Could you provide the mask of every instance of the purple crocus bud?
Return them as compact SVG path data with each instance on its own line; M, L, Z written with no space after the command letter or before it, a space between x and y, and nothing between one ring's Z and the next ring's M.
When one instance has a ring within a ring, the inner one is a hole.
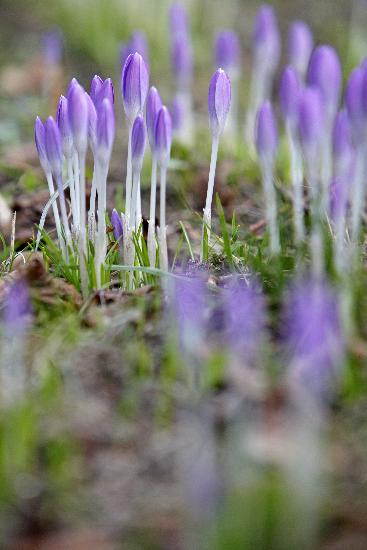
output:
M218 69L213 75L210 82L208 94L208 100L209 122L213 138L218 138L224 129L231 102L231 84L229 79L224 70Z
M79 154L85 154L88 143L88 102L84 90L74 78L69 86L68 95L68 107L69 121L75 148Z
M304 75L307 69L313 47L313 35L308 25L302 21L294 21L291 25L288 36L288 58L290 63L297 71L300 76Z
M308 69L307 79L308 85L319 88L325 103L325 109L329 116L335 114L339 100L342 78L341 64L335 49L328 45L317 46L311 57Z
M20 337L28 327L32 313L32 309L28 286L27 285L24 279L13 281L9 286L4 301L4 311L3 320L6 334L12 337Z
M266 101L260 108L257 115L256 132L255 140L258 153L261 158L271 158L275 156L277 150L279 137L278 134L278 130L272 107L270 102Z
M132 166L134 172L140 172L142 168L146 144L146 129L144 120L142 115L138 115L135 120L132 129L131 149L132 159Z
M156 119L154 135L155 150L157 155L158 161L162 167L167 166L170 158L171 147L172 143L172 123L170 114L168 110L165 106L162 106L157 115Z
M47 156L46 147L46 142L45 127L42 121L38 115L35 121L34 133L36 146L41 166L43 170L46 174L50 172L50 167Z
M240 43L238 35L233 30L224 30L217 34L215 42L215 62L217 67L221 67L230 72L230 71L239 67L240 63Z
M101 77L99 75L95 75L92 80L91 82L90 91L90 96L93 102L96 103L99 93L103 85L103 81Z
M88 106L88 137L89 143L94 154L95 154L97 143L97 113L95 104L89 94L85 92L86 97Z
M243 360L250 365L258 355L262 346L265 329L266 319L265 302L263 294L255 286L237 285L229 289L225 302L225 312L228 337L230 348Z
M47 120L45 126L45 140L46 150L48 161L50 165L51 170L55 177L60 177L62 173L63 156L62 149L61 138L59 129L53 117L50 116Z
M309 87L301 91L299 102L298 125L298 130L302 141L307 150L311 147L318 147L324 128L324 107L321 94L318 88Z
M123 236L123 226L121 217L118 213L116 209L113 209L113 210L111 214L111 219L110 219L113 230L114 237L116 241L121 241L121 240Z
M257 60L270 67L274 70L278 64L280 55L280 36L276 16L273 8L269 5L262 5L259 9L257 13L252 40L253 46Z
M193 62L193 56L191 44L186 37L181 35L174 38L172 46L172 55L171 60L173 69L181 85L184 86L188 85L191 79L192 74Z
M73 145L73 138L69 122L68 107L68 100L62 95L60 98L58 106L56 119L57 123L60 133L62 141L62 147L64 155L68 158L72 155Z
M291 66L287 66L284 70L281 79L279 93L281 109L285 120L295 124L298 114L298 104L300 89L300 83L298 75L295 69Z
M179 96L177 96L173 99L170 111L171 115L172 123L172 127L174 132L179 130L182 126L183 122L184 112L182 105L182 102Z
M356 67L351 73L345 89L345 103L352 129L354 139L357 144L363 139L365 121L362 97L364 77L364 71L362 67Z
M288 349L290 360L290 380L297 385L298 389L310 393L314 398L327 397L333 388L344 353L344 339L338 307L338 300L334 292L326 282L318 279L311 279L302 281L294 287L289 297L286 307L285 324Z
M135 53L128 56L123 69L121 82L122 96L125 113L131 125L134 121L138 114L142 113L147 95L149 84L149 76L147 68L142 56L138 53Z
M110 101L113 106L114 104L115 99L114 94L114 88L113 83L111 78L106 78L108 79L104 80L96 96L96 102L95 100L96 106L100 103L106 98Z
M136 52L140 54L148 65L149 59L149 53L147 41L145 35L142 31L135 31L131 36L128 42L121 46L121 56L120 54L121 66L123 67L125 63L128 56Z
M158 91L153 85L149 91L147 99L146 112L146 121L149 141L152 151L154 151L154 134L156 118L159 111L162 106L162 101Z
M98 159L103 165L109 162L112 151L115 134L115 120L114 109L109 99L105 98L99 106L97 120L97 138L96 142Z

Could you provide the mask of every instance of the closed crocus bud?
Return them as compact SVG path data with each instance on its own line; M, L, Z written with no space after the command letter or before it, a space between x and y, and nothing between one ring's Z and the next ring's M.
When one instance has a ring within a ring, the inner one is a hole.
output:
M309 87L301 91L299 103L298 124L298 128L301 139L306 148L318 146L324 129L324 108L321 94L318 88Z
M125 64L127 58L130 54L139 53L143 58L148 65L149 59L149 53L147 41L145 35L142 31L135 31L131 36L128 42L121 46L121 67Z
M96 98L97 103L101 103L105 98L109 99L109 100L113 106L115 98L114 95L114 88L113 83L111 78L108 78L104 81L103 81L102 85L97 95L97 100Z
M93 102L96 103L97 98L103 84L103 80L102 79L99 75L95 75L92 80L91 82L90 91L90 96Z
M141 171L143 162L146 144L146 132L145 123L142 115L138 115L135 120L132 129L131 149L132 159L132 163L133 171L137 172Z
M255 53L259 61L275 68L279 62L280 52L280 36L276 17L273 8L268 5L264 5L259 8L256 18L252 40Z
M322 45L315 49L311 57L308 69L307 80L309 86L319 87L325 103L326 112L330 115L334 114L338 104L341 89L342 75L340 61L334 48L327 45Z
M113 230L114 237L116 241L118 241L122 239L123 233L123 226L121 217L118 213L116 209L113 209L112 213L111 214L111 219L110 219Z
M307 69L313 47L313 35L308 25L302 21L294 21L289 29L288 40L288 56L290 64L293 65L300 75L304 75Z
M224 30L217 34L215 42L215 61L217 67L223 67L225 71L230 71L239 67L240 63L240 43L238 35L234 31L228 30Z
M208 96L208 101L209 121L212 134L213 137L218 138L224 129L231 102L231 84L229 79L224 70L218 69L213 75L210 82Z
M64 155L68 158L72 155L73 147L73 139L69 122L68 109L68 102L65 96L61 96L59 101L56 120L58 125L62 141L62 146Z
M260 108L257 115L256 132L256 145L259 156L263 158L272 158L276 153L278 145L278 130L272 107L269 101L266 101Z
M350 122L352 127L353 137L356 143L357 144L363 137L365 123L362 98L364 75L364 71L362 67L357 67L352 72L347 83L345 93L345 102Z
M115 120L114 109L109 99L105 98L100 105L97 114L97 153L99 161L103 163L108 163L111 155L115 134Z
M135 53L128 56L123 69L121 85L123 102L125 113L131 125L138 114L142 113L147 95L149 84L149 76L147 68L142 56L138 53Z
M52 173L57 177L61 176L62 170L63 157L61 139L60 132L58 127L53 117L50 116L47 120L45 127L45 140L47 157L49 162Z
M154 134L156 118L159 111L162 106L162 102L161 98L157 89L154 86L150 88L147 99L146 112L146 120L148 136L151 149L154 151Z
M50 167L47 156L46 147L46 141L45 128L43 123L39 116L36 117L34 130L35 142L40 162L42 168L46 174L50 172Z
M167 108L164 105L159 111L156 119L155 128L155 135L154 140L159 163L162 167L166 167L169 162L172 142L172 123L170 114Z
M74 78L68 90L68 107L69 121L73 137L74 146L79 154L85 154L88 143L88 102L84 90Z
M85 92L86 97L88 106L88 139L92 150L94 155L96 150L97 130L97 113L96 109L95 104L89 94Z
M279 93L280 103L284 119L292 123L296 122L298 111L298 104L300 89L300 84L298 74L292 66L289 66L284 69L281 79Z

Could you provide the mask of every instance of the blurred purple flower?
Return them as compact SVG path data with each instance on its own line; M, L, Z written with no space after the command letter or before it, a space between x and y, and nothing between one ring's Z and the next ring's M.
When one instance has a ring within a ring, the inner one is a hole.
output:
M42 49L44 58L47 64L52 65L59 65L61 62L63 53L64 39L61 29L55 28L44 34L42 40Z
M167 166L170 158L171 149L172 141L172 123L170 114L168 110L165 106L162 106L158 112L156 119L154 134L154 139L157 157L159 162L161 166Z
M208 291L204 279L200 277L181 277L176 279L173 284L173 310L177 324L178 336L185 346L190 346L193 341L200 344L205 333L206 321L205 311L207 306L208 298Z
M121 67L123 67L129 55L133 54L137 52L141 55L147 65L149 66L149 51L147 42L145 34L141 31L135 31L131 36L127 43L121 46Z
M289 65L283 71L280 83L279 92L280 104L283 116L286 121L293 124L297 122L298 110L298 103L300 91L300 82L298 74L294 68Z
M257 61L261 61L266 67L271 67L275 70L278 64L280 55L281 45L280 37L277 20L273 7L269 5L262 5L257 12L252 39L253 47Z
M32 309L28 286L24 278L11 283L8 288L5 298L4 304L3 321L6 334L10 337L21 337L24 333L29 325L32 314Z
M132 128L131 149L132 163L133 171L140 172L142 168L146 144L146 129L144 120L142 115L138 115L135 120Z
M247 365L251 364L259 354L263 343L266 321L266 314L265 299L260 289L254 285L250 286L243 284L236 284L226 292L224 306L225 310L226 328L227 337L230 348L241 360L246 361Z
M159 111L162 106L162 101L158 91L153 85L149 91L147 99L146 112L146 120L148 136L149 141L152 152L156 151L155 150L155 142L154 138L155 124L157 116Z
M308 25L302 21L294 21L291 25L288 36L288 56L290 64L295 68L300 76L303 77L307 69L312 51L313 47L313 38L312 33Z
M277 125L271 103L267 100L260 108L257 115L256 132L256 146L260 157L267 158L273 158L277 150L279 138Z
M106 97L100 105L97 114L96 137L97 154L100 162L105 164L108 163L111 155L115 136L115 117L113 105Z
M317 47L312 54L308 68L307 81L309 86L319 88L323 98L325 110L328 114L333 116L337 110L341 88L342 80L342 73L340 61L335 49L328 45L323 45Z
M366 118L363 106L363 101L364 73L367 71L361 67L356 67L351 73L348 80L345 91L345 104L351 124L355 144L358 145L363 140L366 133L365 128Z
M179 96L176 96L173 100L171 106L170 111L172 122L172 127L174 132L175 132L179 131L182 126L183 123L184 111L182 104L182 102Z
M115 240L117 241L121 241L123 236L123 226L121 217L118 213L116 209L113 209L110 220L113 228L113 232Z
M342 217L345 216L347 208L348 202L348 192L349 188L348 181L344 178L341 177L333 180L330 185L330 214L333 221L336 222Z
M289 375L290 379L300 390L308 392L316 398L328 395L333 388L344 353L345 343L339 311L338 299L336 294L326 281L309 278L298 282L291 291L285 308L284 327L290 365Z

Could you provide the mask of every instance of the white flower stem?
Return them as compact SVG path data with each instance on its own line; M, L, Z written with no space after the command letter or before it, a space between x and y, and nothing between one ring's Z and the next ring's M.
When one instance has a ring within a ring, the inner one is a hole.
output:
M131 227L134 227L136 231L137 229L137 214L138 208L137 210L138 202L138 195L140 179L140 175L139 171L133 171L132 178L133 183L132 188L131 211Z
M65 234L66 242L69 245L71 242L71 237L68 220L66 207L65 196L63 188L63 184L61 174L57 177L57 185L59 193L59 197L61 214L62 222L64 229Z
M131 205L132 183L132 154L131 150L132 130L132 126L133 125L129 124L128 148L127 164L126 181L126 188L125 209L125 213L132 221L131 214Z
M295 240L296 244L300 244L304 239L305 235L304 220L303 178L302 157L299 145L292 129L288 123L287 128L288 141L290 150L291 175L293 190L293 205Z
M75 192L74 175L73 171L72 158L70 155L67 159L67 175L68 175L70 195L71 205L73 224L74 228L77 227L78 212L77 211Z
M92 213L95 217L96 201L97 188L99 173L100 169L99 164L95 158L94 160L94 165L92 183L90 199L89 214L90 216Z
M152 161L151 186L150 203L150 209L148 225L148 254L150 263L150 267L155 267L156 261L156 253L155 230L155 223L156 201L157 172L157 159L153 152Z
M60 246L64 245L63 244L61 228L61 225L59 213L59 212L56 200L52 205L57 235ZM51 198L55 191L51 172L50 172L46 174L46 176Z
M80 182L79 177L80 179L79 168L79 158L77 153L75 150L73 158L74 170L74 178L75 196L76 208L78 221L77 222L76 230L80 229Z
M261 160L261 167L265 199L266 217L269 228L270 242L270 248L271 254L276 255L280 253L280 246L279 231L277 217L277 201L273 178L274 163L272 159L265 158Z
M168 252L167 248L166 227L166 186L167 166L161 166L160 171L160 226L159 233L160 255L160 268L165 271L168 271Z
M138 231L140 225L142 220L142 214L141 195L141 188L140 173L139 175L138 187L137 194L136 213L136 231Z
M80 197L79 201L80 209L80 224L82 228L86 229L86 190L85 169L85 165L86 159L85 154L79 154L79 164L80 176L79 189Z
M203 219L203 223L201 255L201 260L203 260L204 236L204 232L206 227L208 243L210 239L211 219L211 207L213 198L215 179L217 161L219 144L219 136L214 136L212 142L211 157L209 173L207 193Z

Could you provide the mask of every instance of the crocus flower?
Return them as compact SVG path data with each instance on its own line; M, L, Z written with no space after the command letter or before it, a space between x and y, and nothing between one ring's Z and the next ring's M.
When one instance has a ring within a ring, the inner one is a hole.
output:
M32 309L28 286L23 278L15 281L10 284L5 297L4 308L3 321L6 333L10 338L21 337L27 329L32 313Z
M109 163L115 135L115 118L113 105L109 99L105 98L99 106L96 129L96 149L98 158L101 164L106 165Z
M92 80L91 82L90 91L90 96L95 105L96 104L97 98L101 89L103 84L103 80L102 79L99 75L95 75Z
M298 104L300 89L300 83L298 75L295 69L289 65L284 70L281 77L279 93L280 103L284 119L292 124L292 126L297 123L298 111Z
M266 209L266 215L269 226L270 240L270 249L273 254L278 254L280 250L279 233L277 218L277 213L276 196L273 178L274 164L278 146L278 131L276 122L270 102L265 102L259 110L257 118L255 141L260 161L264 190Z
M286 335L289 357L289 375L291 382L297 386L300 391L307 392L315 398L329 395L334 388L340 372L339 370L344 354L344 339L338 307L338 298L326 281L312 278L300 281L292 290L289 296L285 311L285 321Z
M47 64L51 65L59 65L62 59L63 51L63 42L64 40L62 31L58 27L47 32L43 35L42 44L43 55L45 60Z
M312 157L312 160L317 155L320 145L324 128L324 110L322 98L319 89L312 87L302 90L300 94L298 116L298 131L307 157Z
M365 129L365 124L366 118L364 112L363 102L362 98L363 94L364 71L362 67L357 67L351 73L348 80L345 91L345 103L352 129L354 142L358 146L364 139L366 134Z
M325 111L329 119L334 116L337 109L341 90L342 74L340 61L334 48L327 45L317 46L311 57L308 69L307 80L309 86L318 87L323 97L325 104Z
M45 128L43 123L39 116L37 116L35 122L34 132L35 142L40 162L42 168L46 174L52 171L47 157L45 135Z
M140 182L140 175L143 163L146 144L146 129L144 120L142 115L138 115L134 122L132 130L132 142L131 146L132 156L132 165L133 181L132 196L131 217L131 221L135 226L136 231L138 231L142 218L141 211Z
M70 127L72 132L74 145L77 151L81 155L85 155L88 143L88 105L84 90L76 80L74 79L71 84L68 91L68 111Z
M225 309L227 333L231 351L247 366L252 366L253 361L258 357L263 343L266 319L265 302L264 297L259 289L255 285L237 284L229 288L225 296Z
M112 213L111 214L111 223L113 230L113 234L116 241L120 241L122 239L123 235L123 228L121 216L118 213L116 209L113 209Z
M148 254L151 267L155 267L156 261L155 223L156 199L157 171L157 159L155 139L155 126L158 113L162 105L162 101L156 87L151 87L147 98L146 117L148 136L152 154L151 190L150 199L150 211L148 223L148 240L147 238Z
M121 84L123 104L125 112L130 124L134 124L133 123L138 114L142 113L147 95L149 84L149 76L147 67L141 55L136 52L136 53L129 55L125 63L122 73L122 77Z
M62 178L63 156L60 132L55 120L50 116L47 120L45 127L45 143L47 156L51 171L56 181L59 194L60 207L63 224L67 242L70 243L70 232L66 208L64 192L62 182Z
M166 233L166 182L168 163L170 159L172 140L172 123L170 114L167 108L164 105L159 111L156 118L154 143L155 141L155 149L158 163L160 167L160 223L159 232L160 254L160 267L164 270L168 270L168 255Z
M240 62L240 43L238 35L233 30L223 30L216 35L215 44L215 62L217 67L222 67L226 71L230 73L233 70L238 70Z
M176 96L173 100L172 102L170 111L172 120L172 125L174 133L177 133L181 127L183 122L184 116L184 110L183 110L181 101L179 96Z
M212 148L206 200L204 211L201 259L206 259L206 239L209 243L211 223L211 208L214 189L216 167L220 136L223 132L231 103L231 84L229 79L224 70L218 69L213 75L210 82L208 94L208 104L209 122L212 138ZM207 235L207 240L204 236Z
M71 130L69 121L68 108L68 102L67 98L61 95L58 106L56 119L59 129L62 141L62 145L63 153L67 158L71 157L73 150L73 138Z
M303 21L294 21L290 27L288 37L288 58L290 63L296 70L299 76L303 79L306 73L313 47L313 35L308 25Z

